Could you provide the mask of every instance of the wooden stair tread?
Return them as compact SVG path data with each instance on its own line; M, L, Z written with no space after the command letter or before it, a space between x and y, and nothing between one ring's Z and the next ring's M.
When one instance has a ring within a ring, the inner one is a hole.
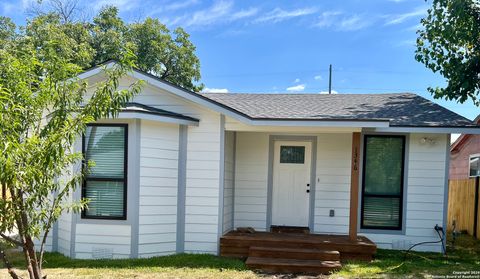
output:
M336 261L340 260L340 253L337 251L330 250L298 248L278 247L263 247L251 246L248 253L249 257L277 258L289 259L308 260L317 260L332 261Z
M275 247L255 246L251 246L249 250L264 251L287 252L309 253L318 253L336 255L340 255L339 251L327 250L316 249L300 248L291 248Z

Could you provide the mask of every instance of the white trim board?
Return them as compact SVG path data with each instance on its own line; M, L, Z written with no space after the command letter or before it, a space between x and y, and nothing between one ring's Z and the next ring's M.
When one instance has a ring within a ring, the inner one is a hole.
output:
M172 117L156 115L137 112L120 112L116 118L117 119L138 119L155 121L168 123L172 123L176 124L194 126L198 126L199 124L198 122L189 120L176 118Z

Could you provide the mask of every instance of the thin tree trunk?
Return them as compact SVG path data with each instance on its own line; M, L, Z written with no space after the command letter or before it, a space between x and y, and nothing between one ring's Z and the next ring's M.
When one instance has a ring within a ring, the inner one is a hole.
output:
M20 277L18 276L13 268L13 267L6 257L5 251L4 250L0 250L0 257L4 263L5 267L6 267L9 274L13 279L20 279Z
M34 244L30 236L26 236L25 239L26 240L25 244L27 252L29 256L30 261L30 265L31 265L34 277L30 279L42 279L42 273L38 263L37 256L35 251Z
M23 192L19 190L14 197L17 199L16 204L18 205L19 213L16 219L20 237L23 244L23 251L30 279L42 279L41 273L41 269L39 268L33 242L30 236L26 230L28 226L28 218L25 212L23 201Z

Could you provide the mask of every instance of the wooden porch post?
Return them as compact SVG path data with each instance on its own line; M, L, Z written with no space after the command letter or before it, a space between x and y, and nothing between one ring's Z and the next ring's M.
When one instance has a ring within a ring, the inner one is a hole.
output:
M358 208L359 177L360 151L360 140L361 134L358 132L354 132L352 135L351 175L350 203L349 231L349 238L353 241L357 240Z

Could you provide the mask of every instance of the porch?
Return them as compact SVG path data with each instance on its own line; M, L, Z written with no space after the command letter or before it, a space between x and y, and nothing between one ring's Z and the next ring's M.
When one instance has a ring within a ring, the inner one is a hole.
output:
M293 233L255 232L248 233L244 232L231 231L221 237L220 242L220 256L246 259L246 263L250 268L273 272L295 272L318 273L327 273L341 268L341 263L350 260L359 260L368 261L372 260L377 248L375 244L366 237L360 236L353 240L345 235L336 235Z
M222 225L221 236L239 227L251 227L257 231L270 232L272 226L284 226L307 227L312 234L337 235L344 235L353 240L357 239L359 176L360 152L360 133L355 130L335 130L311 129L317 133L311 133L286 131L281 133L276 131L267 132L247 131L226 131L224 142L224 184L222 188Z

